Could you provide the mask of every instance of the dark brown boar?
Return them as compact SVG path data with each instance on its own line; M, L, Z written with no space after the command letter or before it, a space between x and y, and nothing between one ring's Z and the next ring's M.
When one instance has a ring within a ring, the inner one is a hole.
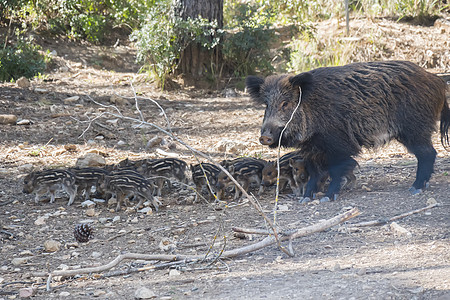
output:
M326 196L322 200L335 200L339 191L342 177L352 171L357 164L354 157L360 153L362 147L378 147L394 139L402 143L418 160L416 179L410 190L413 194L419 193L427 184L432 174L436 153L431 141L432 132L436 130L436 123L440 118L440 127L441 141L446 148L449 144L450 110L445 96L446 84L441 78L410 62L402 61L388 61L349 64L345 66L320 68L294 76L284 75L268 77L264 79L253 76L246 77L246 85L252 99L267 105L261 131L260 143L277 148L282 130L293 113L293 118L281 137L281 146L299 148L301 154L304 158L310 178L303 196L310 197L316 192L321 170L329 173L331 180Z

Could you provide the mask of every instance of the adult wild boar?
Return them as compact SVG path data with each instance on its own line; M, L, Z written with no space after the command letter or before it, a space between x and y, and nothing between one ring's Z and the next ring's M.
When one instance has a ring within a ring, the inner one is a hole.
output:
M304 193L305 201L309 201L317 189L317 184L324 172L329 172L331 182L325 197L321 201L335 200L339 192L342 177L354 168L357 163L353 157L359 154L363 147L377 147L396 139L415 155L418 161L416 179L410 190L412 194L419 193L427 184L431 176L436 155L431 139L432 132L436 130L436 122L440 119L441 142L445 146L449 145L450 110L445 95L446 83L437 76L410 62L402 61L355 63L344 66L320 68L294 76L284 75L268 77L264 79L253 76L247 77L246 82L247 89L252 99L267 106L261 130L260 143L277 148L282 130L292 115L292 120L286 128L281 139L281 146L300 148L300 154L304 157L310 177Z

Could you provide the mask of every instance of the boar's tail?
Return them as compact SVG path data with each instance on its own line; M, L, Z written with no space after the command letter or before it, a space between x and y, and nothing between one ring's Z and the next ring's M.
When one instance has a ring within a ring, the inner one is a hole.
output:
M445 100L443 108L441 112L440 128L441 142L445 149L446 148L450 148L449 127L450 129L450 111L449 104Z

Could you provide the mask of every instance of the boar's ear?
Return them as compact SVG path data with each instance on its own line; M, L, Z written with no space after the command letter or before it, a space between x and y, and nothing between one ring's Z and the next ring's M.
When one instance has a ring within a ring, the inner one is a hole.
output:
M313 81L313 75L310 73L312 72L305 72L298 75L289 78L289 82L295 87L301 86L300 87L303 89L309 84Z
M256 76L248 76L246 79L246 86L251 98L256 99L258 99L260 95L260 90L261 86L264 82L264 79L261 78Z

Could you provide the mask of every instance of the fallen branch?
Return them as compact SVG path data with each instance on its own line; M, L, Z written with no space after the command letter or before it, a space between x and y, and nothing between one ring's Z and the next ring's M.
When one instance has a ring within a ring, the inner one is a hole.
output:
M117 256L114 260L107 264L99 266L72 270L58 270L54 271L48 275L47 284L47 291L50 291L50 286L52 277L57 276L69 277L81 274L98 273L108 270L118 265L121 261L129 259L155 261L164 261L173 262L182 261L186 263L203 262L205 261L205 255L157 255L133 253L127 253ZM353 209L327 220L322 221L316 224L311 225L307 227L291 231L289 235L280 236L280 241L291 240L325 230L348 220L360 214L357 208L353 208ZM273 235L270 235L261 241L250 245L235 249L226 251L221 250L220 254L211 261L217 261L218 258L232 258L258 250L276 243L277 245L277 241ZM144 268L140 270L146 270Z
M403 218L413 215L435 207L441 206L442 205L438 203L434 203L425 207L408 212L389 218L383 218L371 221L367 221L354 224L350 224L347 228L349 230L354 230L354 229L362 227L375 226L385 225L386 224L397 220Z
M234 227L231 229L235 232L240 233L250 234L267 235L271 233L268 230L264 229L245 228L239 227Z
M353 208L353 209L327 220L322 221L316 224L311 225L303 228L279 234L284 236L280 236L280 241L292 240L301 237L313 234L314 233L322 231L339 224L359 215L359 211L357 208ZM233 250L225 251L222 256L224 258L230 258L249 253L263 248L273 244L277 242L274 237L271 235L261 241L254 244Z

